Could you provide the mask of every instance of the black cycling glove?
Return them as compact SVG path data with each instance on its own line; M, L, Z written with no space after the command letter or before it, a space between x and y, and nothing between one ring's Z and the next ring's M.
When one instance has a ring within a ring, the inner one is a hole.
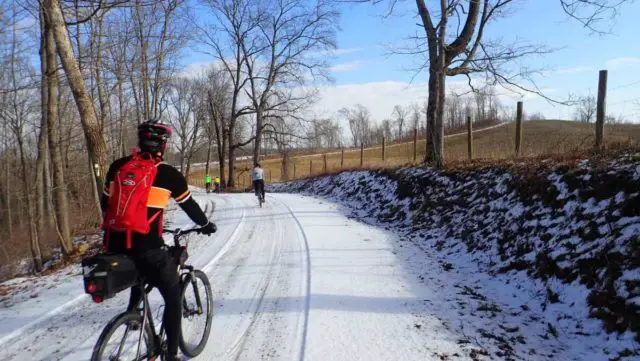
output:
M216 225L212 222L210 220L210 222L200 229L199 233L206 235L211 235L211 234L216 232L217 230L217 229Z

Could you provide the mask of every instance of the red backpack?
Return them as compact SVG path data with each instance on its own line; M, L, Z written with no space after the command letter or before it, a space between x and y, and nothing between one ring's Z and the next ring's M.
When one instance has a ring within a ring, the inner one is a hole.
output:
M148 153L137 154L135 151L132 158L117 171L111 183L107 210L102 228L105 232L105 247L108 246L109 235L111 230L126 233L127 250L131 248L131 232L146 234L150 233L150 224L158 214L147 220L147 203L149 194L157 172L158 160Z

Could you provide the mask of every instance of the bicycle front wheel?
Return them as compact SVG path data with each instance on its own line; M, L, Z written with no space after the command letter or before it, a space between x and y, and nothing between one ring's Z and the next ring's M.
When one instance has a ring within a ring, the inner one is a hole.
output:
M201 270L195 270L185 280L182 286L182 312L183 316L181 326L180 348L184 354L190 357L194 357L200 354L206 345L211 329L211 322L213 314L213 297L210 283L206 275Z
M142 316L137 313L124 313L111 320L102 332L94 348L91 361L137 361L148 360L152 355L151 347L152 343L152 332L149 326L145 327L142 339L140 341L140 330L142 326Z

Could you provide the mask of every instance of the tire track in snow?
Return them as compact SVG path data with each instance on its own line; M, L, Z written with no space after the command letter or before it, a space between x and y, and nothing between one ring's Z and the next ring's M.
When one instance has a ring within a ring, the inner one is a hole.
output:
M305 357L306 346L308 330L310 306L311 284L311 263L310 252L307 235L301 223L298 218L286 202L282 200L278 199L279 202L282 203L291 215L298 227L304 241L304 245L306 256L306 282L304 314L304 319L302 335L302 340L300 350L299 360L304 361ZM269 198L276 199L270 195Z
M262 306L266 294L273 279L275 265L281 250L281 241L274 241L271 247L268 259L270 264L269 268L262 276L259 281L254 293L251 297L252 301L248 308L251 312L250 321L225 351L224 353L215 355L217 357L225 356L237 361L241 359L242 350L247 341L253 327L259 318L259 312ZM255 225L250 234L250 240L262 233L256 232Z

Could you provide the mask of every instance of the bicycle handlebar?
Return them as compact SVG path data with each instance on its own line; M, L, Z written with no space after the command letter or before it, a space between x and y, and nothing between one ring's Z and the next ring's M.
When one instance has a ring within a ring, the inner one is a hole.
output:
M185 235L192 233L201 231L204 228L202 227L198 228L194 228L186 230L181 230L180 228L172 229L163 228L163 233L169 233L173 234L174 238L174 243L176 246L180 246L179 241L180 238Z

